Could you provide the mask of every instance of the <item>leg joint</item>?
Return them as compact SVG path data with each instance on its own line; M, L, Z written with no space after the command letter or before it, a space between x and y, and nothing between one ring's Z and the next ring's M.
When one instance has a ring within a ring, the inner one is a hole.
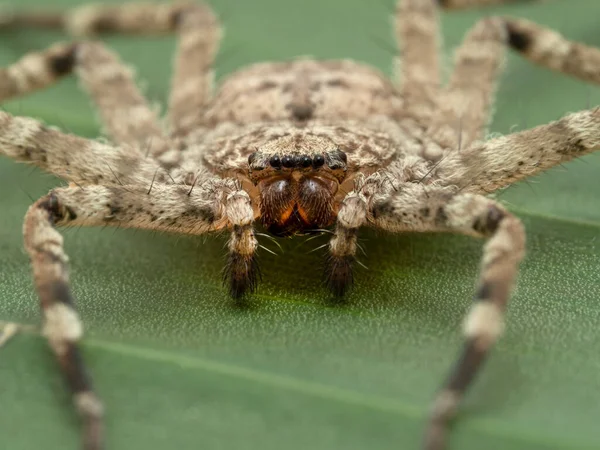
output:
M531 35L524 30L519 27L511 20L507 20L505 24L507 32L507 42L510 47L515 50L522 53L526 53L530 48L532 44L532 40Z
M62 204L55 192L52 190L50 194L38 201L37 207L48 212L50 220L52 224L59 224L77 219L77 215L71 207Z
M473 224L473 228L475 231L484 235L490 235L496 232L501 221L507 216L506 212L501 209L497 206L492 204L488 208L486 212L482 215L478 216Z
M60 51L50 55L48 59L48 63L49 69L54 76L59 77L71 73L76 63L76 56L78 44L69 44L69 45L61 47Z

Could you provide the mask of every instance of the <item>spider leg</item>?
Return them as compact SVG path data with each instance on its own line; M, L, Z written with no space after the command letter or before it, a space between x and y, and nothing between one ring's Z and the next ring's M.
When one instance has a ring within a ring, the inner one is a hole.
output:
M99 42L58 43L44 51L29 53L12 65L0 71L0 101L23 95L50 86L64 76L74 71L96 106L109 137L117 144L136 146L144 149L146 153L154 155L162 153L168 149L168 144L164 137L156 110L150 106L136 85L132 70L123 64L116 55Z
M405 102L404 110L421 120L426 120L433 110L440 87L440 69L439 52L440 44L437 8L433 0L400 0L397 4L394 21L396 38L398 42L400 55L397 59L396 77L399 82L400 93Z
M424 449L429 450L440 450L444 448L446 432L462 398L480 369L491 348L503 331L504 314L517 272L518 265L524 254L525 235L521 222L496 202L482 196L473 194L456 194L454 188L430 187L426 190L421 185L414 183L403 183L396 189L384 182L380 174L373 174L343 200L339 213L334 236L329 245L333 262L329 267L329 284L335 294L342 296L351 279L351 266L356 250L356 233L359 226L368 224L393 232L450 232L489 238L483 253L478 287L471 310L465 319L463 331L466 341L457 363L436 399L426 431Z
M62 29L75 36L92 36L100 34L116 32L129 34L166 33L172 32L176 27L179 14L185 9L190 7L190 2L181 1L169 3L135 2L110 4L96 3L86 4L64 11L53 9L29 11L3 10L0 14L0 28L12 28L33 27Z
M444 8L451 9L464 9L472 7L487 6L512 3L524 3L528 2L541 1L539 0L438 0L439 4Z
M450 232L488 238L483 254L478 285L473 305L464 323L465 344L455 367L436 398L425 435L424 450L440 450L444 448L446 432L462 398L480 369L491 348L503 331L504 314L515 279L519 263L524 255L525 235L521 222L493 200L474 194L456 193L456 187L426 187L417 183L406 182L393 186L385 180L385 176L380 172L358 181L356 188L343 200L338 215L334 236L330 242L331 255L327 276L329 286L335 295L343 295L352 281L352 265L356 251L356 239L358 228L366 224L394 232Z
M221 31L218 21L209 7L201 4L182 13L179 19L178 28L179 35L175 60L174 76L171 83L168 116L172 134L176 136L185 136L190 132L201 127L205 107L212 95L214 73L213 66L221 35Z
M368 208L367 191L364 186L356 189L347 194L341 204L337 217L334 234L329 243L329 256L325 266L325 283L334 296L339 298L343 297L352 286L353 282L353 267L358 246L358 229L366 224ZM379 174L368 177L368 183L376 178Z
M83 445L84 450L97 450L103 447L102 417L103 413L102 405L93 390L92 383L84 365L77 343L83 334L83 327L74 308L73 299L68 281L67 257L64 252L62 236L54 229L53 224L69 215L68 207L62 204L55 195L50 194L32 205L26 215L24 226L24 242L31 259L35 284L40 300L44 318L43 331L58 361L60 369L73 395L74 403L84 422Z
M116 144L135 146L142 149L148 155L156 156L166 151L169 147L160 124L157 110L149 105L146 99L136 85L133 70L124 65L115 54L99 42L83 42L75 46L74 63L73 68L80 79L84 88L89 94L100 114L109 136Z
M453 148L457 147L457 135L463 148L484 137L494 96L496 82L502 68L504 56L503 46L510 47L538 65L600 85L600 49L567 40L557 32L526 20L504 17L491 17L479 21L466 36L463 43L456 52L454 69L451 76L449 84L442 94L438 109L434 116L430 133L443 145Z
M5 344L19 332L21 327L19 324L11 322L6 322L4 323L0 323L0 347L4 346Z
M425 192L421 186L407 183L396 192L374 195L370 207L372 225L391 231L437 231L458 233L488 238L484 248L478 285L473 304L462 327L465 341L460 357L435 400L425 435L424 449L429 450L440 450L444 447L447 430L460 402L476 376L493 345L502 334L504 315L520 262L524 254L525 234L521 222L496 202L480 195L468 194L455 194L447 188L434 188Z
M382 175L377 173L370 176L345 198L340 208L334 236L330 243L331 261L328 268L328 283L334 294L343 295L352 280L352 264L356 250L356 235L359 227L367 224L393 232L450 232L488 238L483 254L478 285L473 304L462 327L465 341L460 357L435 400L425 435L424 450L440 450L444 448L447 430L460 402L479 371L490 350L503 331L504 314L516 276L519 263L524 256L525 234L521 222L496 202L480 195L457 193L454 187L427 187L414 183L402 183L395 188L384 182Z
M32 118L13 116L0 110L0 155L4 155L21 162L31 163L65 180L85 183L130 184L151 179L156 172L156 182L167 182L169 175L165 170L156 171L161 167L153 159L146 159L140 148L128 147L115 147L102 142L89 140L76 136L63 133L53 128L48 127Z
M228 246L229 257L225 272L226 279L233 297L240 297L247 291L254 291L257 280L257 270L255 254L258 245L253 228L254 213L249 196L234 179L221 179L205 172L198 176L193 186L156 184L149 188L138 184L130 186L87 186L83 189L59 188L51 192L70 208L71 216L56 225L67 226L118 226L123 229L129 227L162 231L172 233L201 234L226 228L232 229Z
M41 52L31 52L27 54L18 61L5 68L0 68L0 101L4 101L16 97L38 90L53 84L66 73L70 73L73 67L75 60L75 44L70 44L61 43L56 44Z
M432 178L437 179L437 184L458 186L466 192L489 193L509 185L519 180L533 175L559 164L598 150L600 146L600 108L590 109L568 115L556 121L527 130L482 142L477 142L465 149L451 154L440 164Z
M448 84L441 93L438 107L433 115L432 122L427 133L444 147L453 149L466 147L472 142L483 137L490 118L489 112L494 99L496 84L504 62L505 44L508 35L503 19L495 17L481 20L467 33L462 44L456 51L454 67Z
M77 36L87 36L113 32L139 34L149 34L178 32L179 37L170 97L168 116L172 136L184 137L192 130L196 130L201 126L205 105L211 97L213 85L213 65L221 34L219 23L212 11L207 5L187 2L176 2L169 4L134 2L120 5L84 5L65 12L7 12L0 14L0 28L22 27L27 26L62 28ZM117 57L99 44L83 43L84 44L55 46L43 53L32 53L11 68L4 83L0 71L0 100L44 87L75 68L98 107L110 134L118 144L136 144L152 148L149 153L159 158L165 167L178 164L178 152L170 152L162 132L156 112L148 106L137 89L130 69L122 66Z
M256 280L256 268L254 254L257 244L252 227L253 213L248 195L240 190L236 180L205 178L192 192L188 187L157 185L150 192L137 186L109 187L95 185L78 188L57 188L31 206L26 214L24 226L24 242L31 259L35 283L44 316L44 333L58 361L60 369L74 397L75 404L84 421L83 450L97 450L102 448L102 405L94 392L77 343L83 335L83 327L74 306L74 300L70 289L67 264L68 260L63 248L63 238L54 227L59 226L93 226L114 225L192 234L200 234L228 227L233 228L229 245L230 256L228 269L230 288L233 295L240 296L245 290L254 288Z
M600 84L600 49L568 40L555 31L524 19L510 18L503 18L508 32L508 45L531 61L541 66L596 84Z

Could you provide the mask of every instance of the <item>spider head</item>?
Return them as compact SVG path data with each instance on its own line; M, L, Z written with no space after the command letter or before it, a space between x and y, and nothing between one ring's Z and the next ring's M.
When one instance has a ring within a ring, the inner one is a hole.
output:
M277 236L288 236L322 228L331 225L335 219L336 213L335 197L340 184L345 178L347 166L346 154L337 148L323 153L269 153L255 152L249 156L249 175L254 184L258 187L262 222L269 232Z

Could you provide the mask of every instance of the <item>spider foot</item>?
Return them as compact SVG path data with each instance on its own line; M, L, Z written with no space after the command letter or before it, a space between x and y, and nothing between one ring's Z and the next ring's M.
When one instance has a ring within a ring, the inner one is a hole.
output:
M352 266L355 258L351 255L338 256L330 255L325 268L325 284L337 299L342 299L347 292L349 291L353 284L353 275Z
M446 389L439 393L434 404L433 410L424 437L424 450L441 450L445 448L447 436L451 422L456 413L461 395L451 390Z
M21 331L21 327L19 324L10 322L0 325L0 347L4 346L8 341Z
M102 419L103 415L103 408L102 404L93 392L89 391L85 391L74 395L75 405L81 416L83 421L83 440L82 442L83 450L102 450L104 447L104 442L103 423Z
M235 299L240 299L247 293L253 293L256 289L258 281L260 277L260 272L255 254L245 255L235 252L229 254L228 261L223 274L224 278L224 284L228 285L230 295Z

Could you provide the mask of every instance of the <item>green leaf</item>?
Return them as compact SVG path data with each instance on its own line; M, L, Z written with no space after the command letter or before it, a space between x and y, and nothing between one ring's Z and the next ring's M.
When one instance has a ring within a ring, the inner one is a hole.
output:
M303 238L283 241L284 256L260 255L264 282L248 308L234 307L221 286L220 270L224 260L224 237L181 237L132 230L82 229L65 231L75 294L88 330L83 349L106 408L109 449L220 448L267 449L360 449L417 448L431 398L454 360L460 344L460 324L472 295L482 243L460 236L361 233L368 270L358 270L355 289L345 305L332 305L320 284L321 254L307 252L326 242L326 237L305 243ZM597 448L600 441L600 365L598 361L600 301L600 207L600 156L596 153L505 191L500 197L524 220L528 233L528 253L508 316L507 331L466 401L452 434L450 449L564 449ZM319 57L351 57L389 70L392 44L388 17L394 1L308 0L303 2L214 0L228 28L218 68L219 77L250 62L309 54ZM78 449L78 422L44 340L36 335L20 335L0 351L0 434L5 449ZM26 254L21 248L21 221L29 203L59 183L55 178L4 159L0 160L1 319L36 324L40 321ZM499 90L493 132L506 133L553 120L568 112L599 104L599 89L550 72L512 55ZM573 5L557 1L447 14L443 18L447 54L477 18L493 13L527 17L553 27L572 38L600 47L600 3L589 0ZM96 137L99 129L88 101L71 78L46 91L3 105L12 113L36 117L79 134ZM111 37L105 40L137 68L152 100L165 101L174 39ZM58 32L25 30L2 34L0 65L5 66L29 50L41 48L66 37ZM20 7L35 7L36 0L11 1ZM82 2L62 0L52 4L65 6Z

